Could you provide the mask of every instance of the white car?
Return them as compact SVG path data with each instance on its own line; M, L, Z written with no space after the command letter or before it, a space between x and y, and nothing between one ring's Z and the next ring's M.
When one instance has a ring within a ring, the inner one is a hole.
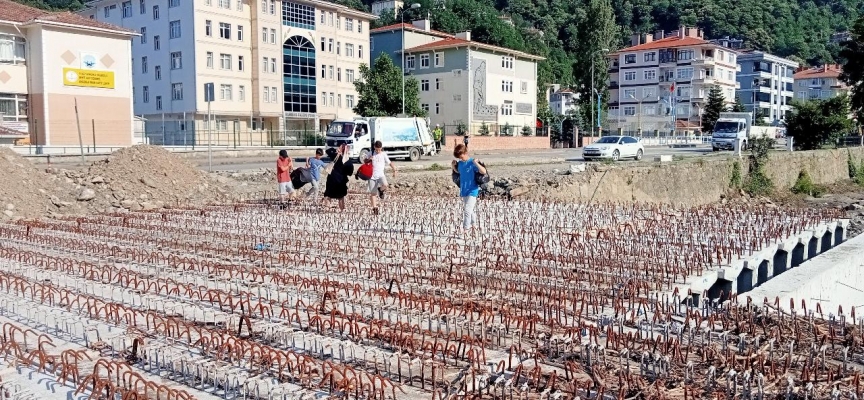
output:
M622 158L632 158L638 161L642 159L644 154L644 148L639 139L629 136L606 136L583 148L582 156L585 161L589 161L595 159L609 159L616 161Z

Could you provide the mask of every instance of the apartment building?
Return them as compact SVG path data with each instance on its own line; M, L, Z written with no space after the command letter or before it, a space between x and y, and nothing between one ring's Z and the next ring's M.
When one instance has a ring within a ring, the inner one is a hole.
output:
M448 132L453 132L460 123L465 125L471 133L477 133L484 122L492 133L518 133L525 125L533 130L536 125L537 107L537 62L545 58L522 52L472 41L468 31L454 35L432 30L430 20L420 20L407 24L396 24L372 30L371 37L373 61L379 54L388 54L398 66L402 64L403 32L404 27L404 71L418 79L420 87L420 100L422 108L428 111L430 123L447 127ZM503 131L508 126L512 129L508 132Z
M398 15L398 11L402 9L404 2L400 0L380 0L374 1L371 5L371 10L373 14L380 17L384 16L385 12L393 15L394 17Z
M753 113L754 117L760 114L767 123L775 125L782 123L791 110L791 104L793 97L793 75L799 64L793 61L759 51L749 51L740 53L737 59L741 69L737 76L740 87L737 95L747 111Z
M20 4L11 0L0 0L0 129L4 137L19 136L35 145L48 146L79 145L78 127L82 124L87 134L84 145L128 145L132 143L133 126L131 94L132 87L131 68L131 39L134 33L116 26L89 20L74 14L49 12Z
M848 85L839 78L842 73L842 66L838 64L828 64L826 65L810 68L801 68L797 69L793 76L794 82L795 100L801 101L805 101L821 99L828 99L843 94L848 94L850 89Z
M610 54L608 114L601 122L603 130L622 128L628 132L662 130L695 131L701 128L701 118L711 87L720 86L727 104L733 105L738 84L736 76L738 72L737 51L705 39L700 29L684 26L670 33L658 31L651 35L634 35L631 39L631 46Z
M337 118L351 118L358 97L352 82L360 65L369 62L369 23L375 16L333 3L311 0L90 0L83 14L95 20L110 22L139 32L140 36L132 45L135 89L135 113L146 120L146 135L150 143L172 145L205 144L209 138L220 145L257 145L274 143L297 144L308 135L325 130L329 122ZM213 84L213 101L208 104L205 91L206 84Z
M549 99L549 105L551 112L557 115L566 115L578 109L578 102L579 94L570 89L566 88L557 90L550 94Z

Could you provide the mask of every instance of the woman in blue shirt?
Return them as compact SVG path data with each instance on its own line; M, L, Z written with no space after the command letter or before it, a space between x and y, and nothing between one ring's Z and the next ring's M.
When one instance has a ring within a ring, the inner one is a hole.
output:
M486 175L486 169L475 158L469 158L466 144L458 144L454 149L454 157L459 159L452 162L452 167L454 171L459 173L460 181L460 196L463 202L463 227L466 231L470 229L476 224L476 219L475 208L480 189L475 179L476 173Z

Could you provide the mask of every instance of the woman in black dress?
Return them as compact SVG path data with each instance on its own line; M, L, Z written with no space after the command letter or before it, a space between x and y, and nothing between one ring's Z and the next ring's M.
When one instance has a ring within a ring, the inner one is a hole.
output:
M341 145L335 158L333 167L326 180L324 196L324 204L327 205L329 199L337 199L341 210L345 210L345 202L344 198L347 196L348 190L349 177L353 174L354 170L353 163L347 159L347 155L345 155L346 145Z

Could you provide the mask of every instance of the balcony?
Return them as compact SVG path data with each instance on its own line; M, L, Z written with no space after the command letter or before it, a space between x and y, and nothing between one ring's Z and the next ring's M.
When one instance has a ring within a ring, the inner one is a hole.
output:
M708 85L712 84L716 81L715 80L713 76L704 76L700 77L695 77L692 79L692 83L695 84L708 84Z
M610 81L609 84L609 89L615 89L619 88L619 84L618 81Z
M713 57L709 57L705 56L707 57L701 57L695 58L691 61L692 65L696 66L699 65L714 65L715 61Z

